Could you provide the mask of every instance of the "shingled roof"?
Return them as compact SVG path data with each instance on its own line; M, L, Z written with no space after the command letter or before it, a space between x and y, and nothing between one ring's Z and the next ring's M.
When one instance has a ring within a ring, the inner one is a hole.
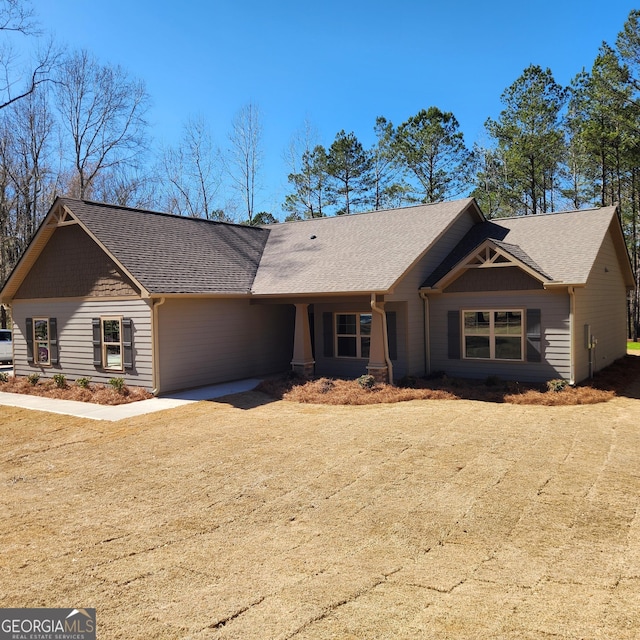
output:
M616 240L624 251L624 243L615 207L486 221L475 201L471 199L273 225L260 228L183 217L67 198L59 198L5 285L2 294L10 299L56 227L56 220L68 221L58 213L65 210L102 246L149 295L245 295L268 296L387 292L391 290L411 268L464 213L470 212L477 222L462 241L423 284L432 288L474 250L488 240L539 275L543 282L582 284L586 282L606 233L614 221L618 228Z
M472 210L478 221L485 219L474 200L470 198L462 200L326 218L320 218L271 226L269 236L252 289L253 294L264 295L381 292L390 290L420 257L424 255L430 248L465 211Z
M609 207L491 220L475 226L452 252L426 280L422 287L432 288L463 260L483 243L490 240L539 274L541 280L548 282L581 285L586 283L606 234L617 217L616 206Z
M149 293L174 294L186 293L199 294L229 294L248 293L252 285L269 232L265 229L170 215L64 198L59 201L107 250Z

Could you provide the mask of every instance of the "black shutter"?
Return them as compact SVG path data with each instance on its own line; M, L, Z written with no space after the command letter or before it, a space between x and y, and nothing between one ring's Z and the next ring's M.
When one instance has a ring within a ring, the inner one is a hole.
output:
M459 310L448 310L448 359L461 359L461 354L460 315Z
M133 358L132 335L132 322L131 318L122 318L123 344L124 356L123 361L125 369L133 369Z
M57 335L57 318L49 318L49 331L50 353L50 361L52 365L57 365L59 362L59 351Z
M34 360L33 325L33 318L26 318L26 324L25 335L27 350L27 362L33 364Z
M101 324L99 318L93 318L92 321L93 350L93 365L99 368L102 364L101 341Z
M387 332L388 344L389 358L392 360L397 360L397 323L396 312L392 311L387 311L386 314Z
M542 358L541 325L541 309L527 309L526 316L526 334L527 342L526 351L526 359L530 362L540 362Z
M333 357L333 314L330 312L323 312L323 353L324 357Z

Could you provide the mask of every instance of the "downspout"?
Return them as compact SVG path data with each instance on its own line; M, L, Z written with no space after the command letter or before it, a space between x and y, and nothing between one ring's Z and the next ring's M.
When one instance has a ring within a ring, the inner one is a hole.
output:
M570 377L569 384L574 386L576 377L575 366L575 312L575 288L571 285L568 289L570 300L570 313L569 317L570 339Z
M376 301L376 296L373 292L371 295L371 309L375 312L381 315L383 330L384 354L385 360L388 370L389 384L393 384L393 366L389 355L388 340L388 333L386 315L383 309L379 308Z
M154 299L152 302L152 328L153 356L152 360L153 364L152 369L153 383L153 395L156 396L160 393L159 384L160 375L159 372L159 337L158 308L165 303L166 299L164 296L159 299Z
M423 301L423 321L424 343L424 366L425 376L431 375L430 338L429 340L430 331L430 326L429 299L427 293L420 290L419 294Z

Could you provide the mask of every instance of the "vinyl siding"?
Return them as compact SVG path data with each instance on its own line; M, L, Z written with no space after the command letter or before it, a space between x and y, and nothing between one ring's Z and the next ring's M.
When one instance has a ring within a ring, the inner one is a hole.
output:
M392 294L386 297L389 302L406 301L406 336L407 352L402 375L422 375L426 374L424 304L419 294L419 289L428 277L444 260L472 227L476 221L470 212L458 218L447 231L411 269L397 286Z
M159 386L161 394L170 391L243 378L260 376L289 369L292 355L295 309L293 305L272 305L250 304L249 300L225 299L168 299L158 308L159 320L159 358L160 374Z
M586 347L584 336L584 324L590 324L592 334L597 340L597 345L592 354L594 372L600 370L626 354L627 326L626 289L618 256L610 233L608 232L599 251L585 288L575 289L576 320L575 325L576 381L581 381L589 376L589 351Z
M456 377L482 378L493 375L509 380L528 382L543 381L554 378L570 378L570 352L569 297L567 292L529 292L524 291L505 294L491 292L465 293L435 295L430 297L431 372L444 371L448 375ZM542 339L542 361L538 363L459 359L448 359L447 324L447 315L450 310L479 309L501 309L520 309L535 308L541 310Z
M90 376L93 382L105 382L114 377L123 377L127 385L138 386L151 390L153 385L152 376L151 315L149 304L141 300L114 301L106 300L76 301L47 300L35 301L14 301L12 307L15 357L14 368L16 375L22 376L37 372L44 378L50 378L57 373L63 373L69 381L82 377ZM133 331L133 369L122 372L105 371L93 366L92 319L101 316L119 316L131 318ZM54 366L28 365L24 331L27 317L57 318L59 353L59 364Z

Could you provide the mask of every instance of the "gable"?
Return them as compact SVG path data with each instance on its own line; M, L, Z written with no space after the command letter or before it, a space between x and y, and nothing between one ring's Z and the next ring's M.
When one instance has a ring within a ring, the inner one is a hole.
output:
M544 289L544 284L516 266L507 266L502 268L469 269L465 271L449 285L442 290L446 293L484 291L488 292L495 291L515 291Z
M76 224L69 224L56 229L19 287L14 297L20 299L82 297L103 297L140 296L140 291L131 280L101 248Z

